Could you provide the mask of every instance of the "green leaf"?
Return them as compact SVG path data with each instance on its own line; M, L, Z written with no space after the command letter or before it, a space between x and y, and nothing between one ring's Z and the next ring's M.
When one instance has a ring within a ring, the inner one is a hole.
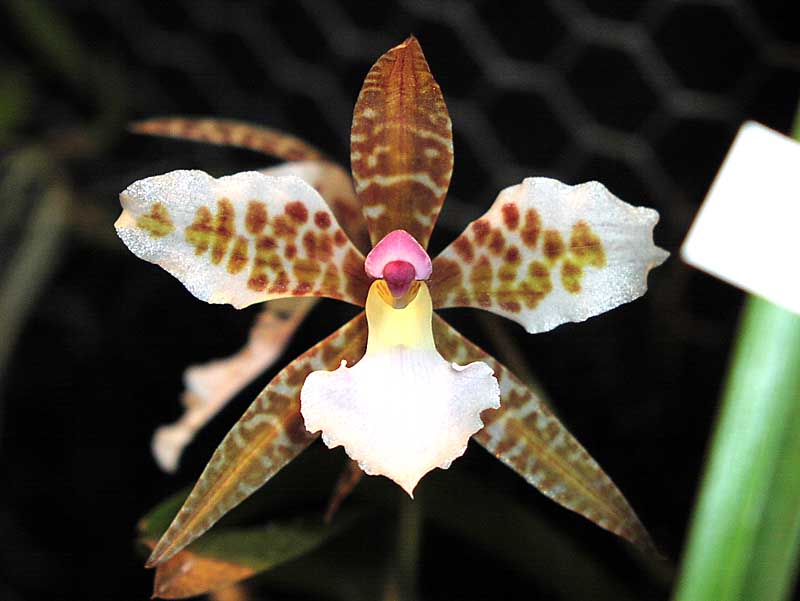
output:
M140 539L146 540L159 538L167 528L175 516L190 492L192 488L186 487L163 500L140 519L137 528Z
M295 561L285 563L257 577L257 585L263 585L267 590L285 592L301 598L332 599L339 601L373 601L381 598L386 584L387 559L391 557L391 529L394 525L393 515L380 511L361 519L347 532Z
M320 514L271 521L265 526L242 528L223 528L209 533L159 566L156 572L153 595L163 598L182 598L197 595L216 590L298 558L322 546L327 540L352 526L358 515L355 511L341 513L330 525L323 522ZM144 539L152 547L156 539Z
M275 516L295 515L301 512L311 512L318 509L321 516L341 466L343 453L332 453L322 444L314 445L273 478L270 487L262 488L220 520L219 526L224 527L249 525L263 521L265 516ZM140 539L158 539L165 532L191 491L191 487L186 487L162 500L141 518L137 527Z
M315 445L288 468L278 474L270 487L261 490L223 518L215 528L164 564L160 565L156 573L155 595L165 598L180 598L218 589L257 574L272 573L273 568L281 567L274 579L283 589L288 586L281 574L297 574L294 560L310 555L310 560L321 552L331 538L361 522L361 512L343 512L329 525L322 524L323 509L342 462L341 453L332 453L322 445ZM190 492L190 488L185 488L163 500L143 517L138 524L139 542L151 548L167 528ZM267 526L262 525L266 515L271 518ZM258 526L249 525L256 520L262 523ZM324 562L330 563L330 556Z
M0 239L7 249L2 259L4 264L0 274L0 385L16 343L30 311L36 306L35 302L44 291L61 254L71 197L70 191L52 166L52 158L34 147L7 155L0 163Z
M317 547L330 537L346 528L355 521L355 513L344 513L329 525L325 525L318 514L271 523L263 527L225 529L215 534L200 539L189 549L194 553L206 557L213 557L253 568L257 572L264 571L282 563L298 557Z
M787 598L794 580L800 535L800 317L759 298L749 297L746 303L708 463L696 509L676 596L677 601L724 601L738 599L773 601Z
M720 411L684 557L682 570L675 597L676 601L722 601L744 599L775 601L788 598L796 578L798 553L800 549L800 317L758 297L749 296L745 305ZM800 107L795 118L793 137L800 141Z

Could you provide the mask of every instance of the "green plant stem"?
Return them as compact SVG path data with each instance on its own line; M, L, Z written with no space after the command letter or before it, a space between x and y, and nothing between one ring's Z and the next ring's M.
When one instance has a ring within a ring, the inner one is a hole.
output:
M418 597L417 590L418 584L417 580L419 560L419 550L422 521L419 500L413 500L404 497L400 499L398 511L397 523L396 546L393 564L390 569L384 596L384 601L415 601Z
M759 298L749 296L745 306L718 422L684 560L683 571L675 597L676 601L777 600L785 598L794 580L800 530L800 317Z

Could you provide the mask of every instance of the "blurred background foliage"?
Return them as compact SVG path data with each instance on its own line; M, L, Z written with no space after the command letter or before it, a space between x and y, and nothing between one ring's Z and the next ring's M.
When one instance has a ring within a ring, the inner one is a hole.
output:
M434 253L488 206L499 190L529 175L548 175L572 183L596 178L628 202L655 207L662 215L656 242L675 253L740 122L748 117L787 132L800 88L800 36L789 15L790 2L555 0L539 3L400 0L379 3L305 0L294 2L7 0L0 9L0 478L0 599L144 598L152 592L152 573L142 570L143 553L133 545L139 518L166 496L193 482L214 447L275 370L244 390L191 444L176 477L160 473L149 454L150 436L157 425L178 417L182 370L189 364L234 352L256 313L200 304L167 274L130 256L113 234L118 192L135 179L177 168L202 168L216 175L265 166L264 159L248 152L126 135L130 120L165 114L222 116L252 121L298 134L347 165L351 110L366 71L380 54L412 33L419 37L453 117L456 155L452 189L430 248ZM513 324L456 310L447 313L456 326L520 372L535 374L563 420L622 489L668 558L663 564L645 562L619 540L548 501L477 447L446 472L436 472L420 485L420 509L411 510L383 480L367 479L345 507L353 524L247 585L247 594L270 599L375 599L394 578L420 589L422 598L668 599L697 488L742 294L672 259L650 277L651 292L643 299L588 322L532 337ZM295 517L321 511L345 455L313 449L262 490L237 528L256 527L265 511L286 529ZM323 300L294 339L284 357L290 359L345 321L351 309Z

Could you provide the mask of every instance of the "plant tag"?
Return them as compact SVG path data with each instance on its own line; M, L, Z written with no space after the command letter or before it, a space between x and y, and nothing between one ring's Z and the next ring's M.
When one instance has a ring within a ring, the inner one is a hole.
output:
M800 144L785 136L754 122L746 122L740 129L729 152L698 213L681 250L684 261L733 285L765 298L795 313L800 313Z

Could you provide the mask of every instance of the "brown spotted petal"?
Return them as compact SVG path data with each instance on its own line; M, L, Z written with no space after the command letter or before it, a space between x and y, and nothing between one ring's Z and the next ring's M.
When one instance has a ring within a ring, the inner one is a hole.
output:
M347 171L336 163L325 161L298 161L279 165L263 170L262 173L275 176L292 175L299 177L316 189L326 202L335 216L336 220L357 248L364 253L369 252L371 245L368 232L361 209L361 205L354 191L352 179ZM323 221L317 225L325 225ZM319 219L324 220L320 215Z
M294 332L317 301L315 297L277 299L266 304L252 328L246 345L234 355L203 364L189 367L184 373L185 390L182 397L185 413L175 422L158 428L153 437L152 448L155 459L163 471L174 472L177 468L181 454L199 430L213 418L232 398L255 378L269 368L282 353Z
M646 292L648 271L664 262L669 253L654 245L652 235L659 214L652 209L631 206L617 198L597 181L570 186L549 178L527 178L523 183L503 190L487 213L472 224L434 260L430 286L436 308L467 306L489 310L520 323L531 333L547 331L565 322L578 322L635 299Z
M323 158L322 153L311 145L300 139L280 131L249 123L222 119L174 117L160 117L133 123L129 129L135 133L189 140L213 144L240 147L289 161L319 159Z
M351 177L340 165L324 160L321 152L306 142L283 132L244 122L229 120L202 118L166 117L146 120L132 124L129 129L134 133L167 137L214 144L241 147L292 162L292 164L273 167L262 172L269 175L296 175L314 187L330 206L337 220L353 242L364 254L370 250L369 237L361 210L361 205L355 194Z
M646 530L620 491L597 463L541 400L510 371L499 362L460 334L438 315L434 315L434 332L437 346L444 357L454 362L483 361L491 366L500 385L501 397L500 410L486 411L481 415L486 427L472 437L479 443L541 492L564 507L582 515L599 526L624 538L648 552L655 550L653 544Z
M343 360L354 363L363 357L367 338L366 316L362 313L347 324L297 358L278 374L255 400L218 447L183 506L154 549L147 564L149 568L166 561L206 531L225 514L259 488L310 444L315 439L306 430L300 412L300 390L307 375L313 371L333 369Z
M256 172L246 172L216 179L204 172L181 170L136 181L119 196L124 210L114 226L122 240L140 258L158 264L180 280L196 297L211 303L228 303L239 308L274 298L290 296L325 296L363 305L370 282L363 270L363 256L345 234L325 201L312 187L297 177L272 177Z
M373 245L393 230L404 229L426 247L446 194L452 172L453 156L451 121L440 89L433 77L417 40L411 37L378 60L367 75L355 106L351 134L351 163L353 175Z

